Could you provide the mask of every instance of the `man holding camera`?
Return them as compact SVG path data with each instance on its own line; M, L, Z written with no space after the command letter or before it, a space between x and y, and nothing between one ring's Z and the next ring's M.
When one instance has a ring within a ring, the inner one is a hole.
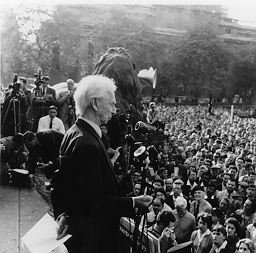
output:
M37 87L33 89L33 94L32 107L31 109L33 121L32 124L32 131L36 133L38 126L38 122L40 118L47 115L48 113L49 107L52 105L57 106L56 96L56 92L53 88L49 87L49 80L50 80L48 76L43 76L41 80L42 82L40 83L41 87ZM36 91L40 91L39 93Z

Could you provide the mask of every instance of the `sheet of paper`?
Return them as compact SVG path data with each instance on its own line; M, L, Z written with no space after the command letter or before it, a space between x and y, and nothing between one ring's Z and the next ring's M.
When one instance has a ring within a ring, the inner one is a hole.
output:
M48 253L60 246L67 240L71 237L71 235L67 235L63 238L57 241L56 239L57 235L57 229L58 225L57 224L54 220L49 214L45 214L21 239L23 245L24 244L28 250L32 253Z

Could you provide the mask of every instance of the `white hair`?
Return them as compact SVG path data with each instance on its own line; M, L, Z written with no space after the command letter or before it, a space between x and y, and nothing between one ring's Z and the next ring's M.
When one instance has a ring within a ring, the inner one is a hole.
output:
M176 198L175 203L175 207L178 206L182 206L185 210L187 206L187 200L184 198L179 196L179 197Z
M88 107L94 98L103 98L105 97L107 93L114 93L116 89L116 86L114 80L109 78L102 75L90 75L85 77L78 83L77 88L74 94L74 98L76 106L76 110L79 115L82 115L86 113Z

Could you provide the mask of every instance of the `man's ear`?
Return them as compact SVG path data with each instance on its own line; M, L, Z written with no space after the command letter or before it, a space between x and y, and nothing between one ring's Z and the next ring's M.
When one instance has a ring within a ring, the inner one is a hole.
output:
M96 99L93 99L90 104L91 104L92 108L96 111L98 111L97 104L97 103Z

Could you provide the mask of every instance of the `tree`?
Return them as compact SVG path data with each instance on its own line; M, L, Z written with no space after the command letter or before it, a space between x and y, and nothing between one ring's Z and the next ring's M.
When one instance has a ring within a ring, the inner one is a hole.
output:
M190 96L200 97L201 96L209 96L211 92L215 98L221 94L222 89L228 86L230 78L229 62L232 57L228 51L224 47L218 39L215 32L208 26L201 26L194 29L183 39L180 45L179 45L169 53L164 64L169 67L167 68L168 75L172 77L172 82L185 86L185 93Z

